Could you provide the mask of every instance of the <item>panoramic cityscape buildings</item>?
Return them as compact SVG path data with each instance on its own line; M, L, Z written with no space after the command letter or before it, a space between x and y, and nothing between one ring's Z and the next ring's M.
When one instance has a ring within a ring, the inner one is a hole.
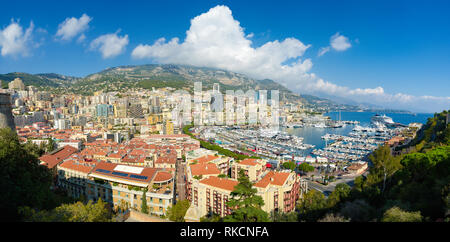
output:
M282 4L273 10L277 25L272 25L250 10L249 4L233 2L228 5L177 3L174 21L190 19L190 24L183 27L171 27L155 9L166 9L167 5L157 3L151 11L162 24L146 34L146 23L139 22L139 32L130 25L143 10L134 8L135 15L129 15L130 6L123 6L127 21L118 16L118 7L110 6L100 13L97 8L73 9L78 15L68 17L63 10L56 15L30 21L28 29L24 24L28 19L0 18L0 74L0 100L0 156L3 221L42 222L450 222L450 106L448 69L429 67L442 64L433 62L419 67L415 60L428 58L433 51L406 33L411 53L407 55L394 27L379 33L394 16L377 23L361 15L361 24L384 36L395 31L391 46L381 37L377 48L369 39L370 33L347 21L332 18L326 23L318 21L315 28L303 26L306 35L289 34L293 27L276 9L282 9L290 17L300 15L306 10L317 11L315 4L293 3L290 10ZM247 234L265 235L267 227L243 227ZM419 9L413 4L405 7L405 16L416 22L408 7ZM436 47L450 38L447 27ZM371 11L361 8L369 18L376 18ZM43 2L42 8L61 9ZM422 24L437 20L431 14ZM257 14L262 12L262 3L254 8ZM35 5L30 3L24 10L24 15ZM445 55L449 49L446 45L441 50ZM324 11L335 16L328 6ZM184 32L186 38L175 37ZM390 69L398 62L398 70ZM425 7L439 13L440 9ZM351 17L357 13L347 10Z

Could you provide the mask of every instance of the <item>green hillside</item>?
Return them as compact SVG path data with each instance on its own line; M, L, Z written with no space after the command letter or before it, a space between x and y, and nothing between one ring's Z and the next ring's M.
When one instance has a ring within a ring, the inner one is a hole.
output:
M84 95L91 95L96 91L102 90L106 92L113 91L123 91L135 88L142 88L147 89L169 87L193 92L194 82L202 82L203 90L212 90L214 83L218 83L223 93L226 90L240 90L244 91L251 90L279 90L279 96L280 100L300 101L308 108L322 108L324 112L331 109L335 110L342 107L357 109L350 105L341 105L327 99L319 98L309 95L300 95L293 92L286 87L270 79L258 80L253 79L243 74L212 68L190 66L186 65L162 64L146 64L148 65L126 66L122 66L109 68L97 73L92 74L82 78L66 76L52 73L42 74L12 73L4 74L0 74L0 78L3 82L3 88L7 87L7 83L17 78L21 78L25 85L32 85L44 90L48 90L58 93L74 93ZM270 91L267 96L270 98Z
M369 173L366 177L362 176L356 178L352 189L343 187L337 188L327 200L310 191L299 203L299 219L309 221L321 218L328 218L335 213L352 221L414 222L423 221L450 221L450 124L445 122L449 111L443 111L430 118L418 133L417 137L410 145L403 147L401 154L393 156L389 147L385 146L380 147L371 154L370 159L373 165L369 168ZM307 204L305 199L314 199L317 206L313 207Z
M0 80L2 80L2 84L3 88L7 88L9 82L13 81L15 78L19 78L23 81L25 85L29 85L34 86L39 88L52 87L52 88L62 86L69 86L74 81L80 79L75 77L70 77L52 73L40 74L32 74L17 72L5 74L0 74Z

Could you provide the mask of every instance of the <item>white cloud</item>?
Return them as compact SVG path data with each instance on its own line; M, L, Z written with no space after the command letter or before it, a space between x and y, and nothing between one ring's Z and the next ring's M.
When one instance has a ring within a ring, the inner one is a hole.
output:
M79 43L83 42L86 38L85 34L81 34L77 40L77 43Z
M319 49L318 57L319 55L319 57L323 55L329 51L330 51L330 47L329 46L327 47L323 47Z
M81 34L89 28L89 23L92 19L92 18L85 14L84 14L78 19L74 17L70 18L66 18L63 22L59 24L57 32L55 36L62 40L68 41L71 40L78 35Z
M90 47L91 50L98 50L102 53L102 57L105 59L114 57L122 53L125 49L129 42L128 35L123 36L121 37L117 34L121 31L119 30L115 33L102 35L91 42Z
M337 51L344 51L351 47L351 45L348 38L338 33L337 33L331 37L330 44L333 49Z
M384 105L391 108L404 108L410 110L416 105L434 111L450 107L450 97L419 97L403 94L387 94L382 87L360 89L360 88L352 89L327 82L310 72L313 64L311 59L302 59L304 53L311 45L305 44L294 38L287 38L281 41L277 40L268 42L259 47L253 48L250 36L245 34L239 22L233 18L231 10L225 6L217 6L192 19L190 28L186 33L184 42L175 37L168 41L164 38L160 38L152 44L139 44L132 52L132 57L136 59L151 59L160 63L187 64L191 65L218 68L245 74L256 79L270 78L291 89L300 93L325 94L348 98L358 101ZM322 48L319 54L324 54L332 49L342 51L351 47L348 38L337 33L331 37L329 47Z
M29 51L33 47L32 38L32 34L34 27L33 22L30 22L30 25L24 32L22 26L20 26L18 22L14 22L12 19L10 24L2 30L0 30L0 39L1 55L4 56L11 55L9 56L17 57L18 55L27 56L30 54Z
M324 54L328 52L332 49L338 51L344 51L351 47L351 45L348 38L338 33L337 33L331 37L330 40L330 46L320 48L318 54L319 57L324 55ZM358 42L359 44L359 39Z
M311 45L305 45L297 39L292 38L288 38L282 41L277 40L269 42L258 48L251 48L251 40L247 37L239 23L233 17L230 9L225 6L218 6L211 9L207 12L191 20L191 27L186 33L187 35L185 41L181 43L178 38L174 38L167 42L165 38L158 39L153 45L141 44L136 47L132 53L132 57L136 59L150 58L162 63L172 63L187 64L220 68L236 71L253 76L257 78L265 78L275 74L281 79L285 77L304 73L310 69L312 65L309 59L304 60L298 59L289 65L282 65L285 60L300 58Z

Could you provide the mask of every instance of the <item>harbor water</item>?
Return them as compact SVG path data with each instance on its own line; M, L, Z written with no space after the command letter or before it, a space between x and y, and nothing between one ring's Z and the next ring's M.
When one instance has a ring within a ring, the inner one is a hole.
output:
M308 126L303 127L299 128L281 128L281 130L286 132L289 134L304 138L303 143L315 145L315 149L321 149L325 147L326 141L321 138L324 135L328 133L330 134L347 135L351 132L355 125L351 125L347 124L347 125L341 128L320 128ZM433 117L433 114L418 114L414 115L410 114L388 113L378 113L381 114L385 114L393 119L394 122L396 122L407 125L414 122L426 124L428 118ZM358 121L361 123L358 125L366 127L370 125L370 118L377 113L369 112L341 112L341 120L352 121ZM339 112L330 112L323 115L329 116L332 120L339 120ZM312 150L308 150L304 153L308 153Z

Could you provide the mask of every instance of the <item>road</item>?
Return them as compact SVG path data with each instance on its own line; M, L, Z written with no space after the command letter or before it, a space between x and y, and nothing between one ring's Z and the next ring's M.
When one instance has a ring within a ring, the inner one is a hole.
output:
M186 199L186 189L185 184L186 186L185 179L185 166L182 162L178 161L177 160L176 177L176 193L178 196L177 201L181 201Z
M325 196L328 196L335 189L336 185L342 183L346 183L351 186L353 186L353 182L356 177L357 176L353 177L348 177L339 179L334 182L330 183L326 186L323 185L318 183L307 180L308 184L308 188L316 190L321 192L324 193Z

